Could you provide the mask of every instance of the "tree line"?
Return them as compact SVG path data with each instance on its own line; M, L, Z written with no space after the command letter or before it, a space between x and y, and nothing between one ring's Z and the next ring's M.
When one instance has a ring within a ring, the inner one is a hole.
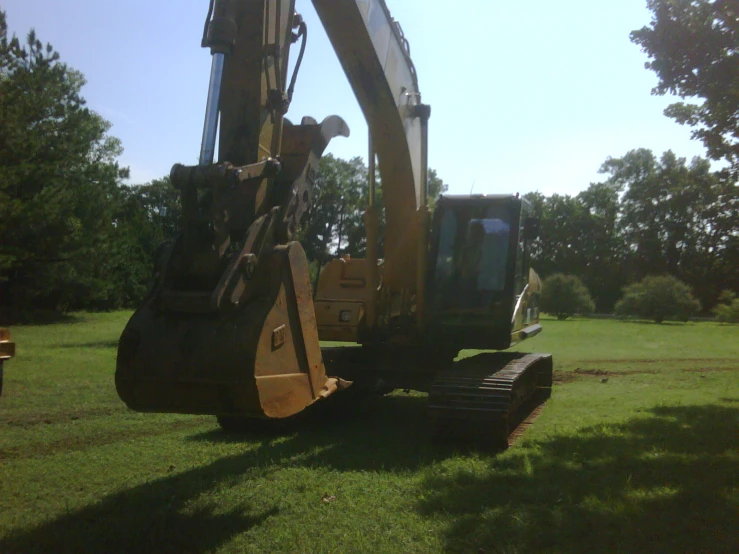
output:
M61 61L59 54L30 31L25 42L9 36L5 13L0 10L0 320L13 321L33 318L36 311L100 310L133 307L143 298L150 283L154 255L162 242L173 239L179 230L181 210L179 195L167 176L142 185L124 184L130 173L116 161L122 152L121 141L109 135L110 123L87 107L81 93L85 82L84 76ZM313 206L299 234L310 259L323 264L335 253L363 256L366 249L363 216L368 200L368 169L361 158L342 160L329 155L322 158L314 190ZM429 171L429 192L434 198L446 188L434 170ZM377 199L382 204L381 187Z
M739 134L739 58L735 3L716 0L648 0L654 21L630 37L645 50L660 81L654 94L674 93L699 104L675 103L665 114L693 127L695 137L705 142L709 157L728 161L727 170L712 172L708 159L696 158L689 162L668 151L660 155L641 148L605 161L601 169L605 179L575 196L527 194L541 219L541 238L534 244L533 265L544 278L561 272L579 277L592 292L596 311L612 311L626 286L650 275L671 275L690 285L706 311L715 305L725 290L739 292L739 198L737 194L737 138ZM21 319L32 310L110 309L135 306L146 292L151 274L153 257L160 243L176 236L180 214L179 197L166 176L143 185L125 185L129 171L117 162L123 148L119 140L109 134L110 124L86 106L82 93L85 77L61 61L58 53L30 32L24 43L9 34L4 12L0 11L0 311L5 319ZM314 204L299 235L310 259L321 264L336 253L363 256L366 249L363 218L367 202L367 167L362 159L341 160L329 155L322 160L314 189ZM433 199L447 187L432 169L428 188ZM696 35L712 39L700 41L701 56L693 56ZM693 38L664 42L665 35Z
M557 273L575 275L584 282L594 299L596 312L611 312L622 295L623 288L650 275L671 275L688 284L705 309L713 308L723 290L739 290L739 193L736 184L727 172L711 172L709 161L696 157L690 163L669 151L658 157L648 149L636 149L621 157L607 159L600 170L608 177L574 196L554 194L547 197L539 193L525 195L541 218L541 236L534 246L532 265L544 277Z

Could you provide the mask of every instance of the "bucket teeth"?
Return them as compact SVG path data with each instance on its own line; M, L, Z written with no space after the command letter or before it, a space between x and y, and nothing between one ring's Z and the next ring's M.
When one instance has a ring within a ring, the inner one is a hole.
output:
M550 354L482 354L456 363L454 368L439 373L432 383L429 395L428 416L432 431L438 438L471 441L483 446L504 447L508 446L508 437L533 409L550 397L552 381L552 359Z

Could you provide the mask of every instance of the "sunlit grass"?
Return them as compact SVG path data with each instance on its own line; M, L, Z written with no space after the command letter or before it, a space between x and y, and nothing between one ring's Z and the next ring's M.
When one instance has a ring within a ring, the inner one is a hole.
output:
M128 314L79 315L71 324L11 328L19 356L6 366L4 395L0 402L0 552L212 552L430 552L739 551L739 327L710 324L660 325L598 320L544 321L545 331L520 349L554 353L556 370L555 393L536 422L510 450L501 454L462 452L434 444L426 432L424 395L393 394L356 414L310 421L287 436L247 438L221 433L212 417L133 414L118 400L113 383L116 341Z

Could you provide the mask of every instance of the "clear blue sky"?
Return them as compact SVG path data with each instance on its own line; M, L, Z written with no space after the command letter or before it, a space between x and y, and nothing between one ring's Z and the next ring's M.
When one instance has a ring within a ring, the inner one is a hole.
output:
M603 177L596 172L607 156L620 157L632 148L645 147L660 153L669 149L688 159L706 152L700 143L690 140L690 131L661 114L670 99L649 95L657 77L644 68L645 55L628 40L629 32L650 22L645 0L594 1L590 0L531 0L524 2L477 0L450 2L435 0L386 0L395 18L400 21L410 42L424 100L432 106L430 129L430 163L455 194L478 193L528 192L534 190L574 194ZM130 167L134 184L166 175L174 162L195 163L198 155L210 63L210 54L199 46L208 0L3 0L11 31L24 36L33 26L43 42L51 42L67 63L85 74L88 82L83 92L90 106L114 124L111 133L122 140L125 150L120 162ZM297 0L297 7L309 24L309 44L289 117L340 115L350 124L352 137L333 141L330 151L339 157L366 156L366 124L309 0Z

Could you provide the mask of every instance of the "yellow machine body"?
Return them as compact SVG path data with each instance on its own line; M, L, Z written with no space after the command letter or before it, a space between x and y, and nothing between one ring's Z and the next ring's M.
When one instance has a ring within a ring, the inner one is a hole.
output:
M155 265L153 288L124 330L119 345L115 384L122 400L136 411L215 414L226 428L241 420L287 418L345 387L376 392L408 387L430 392L430 418L439 432L454 434L471 419L504 433L532 398L545 399L551 386L551 356L510 354L472 358L457 368L452 362L462 348L503 350L537 333L539 281L529 264L528 250L539 229L527 203L516 195L441 197L432 214L427 204L429 106L423 104L407 39L382 0L312 0L369 126L369 206L366 213L367 259L337 258L322 268L315 292L311 287L305 253L295 239L301 219L311 206L311 191L321 155L333 137L350 135L342 118L332 115L320 123L306 116L297 125L285 118L305 48L306 27L292 0L211 0L203 43L211 49L213 62L199 166L174 165L171 180L181 194L183 213L181 235L160 249ZM380 260L380 209L375 200L375 167L382 177L385 236ZM303 39L292 79L287 79L290 45ZM320 340L359 344L357 348L321 349Z

